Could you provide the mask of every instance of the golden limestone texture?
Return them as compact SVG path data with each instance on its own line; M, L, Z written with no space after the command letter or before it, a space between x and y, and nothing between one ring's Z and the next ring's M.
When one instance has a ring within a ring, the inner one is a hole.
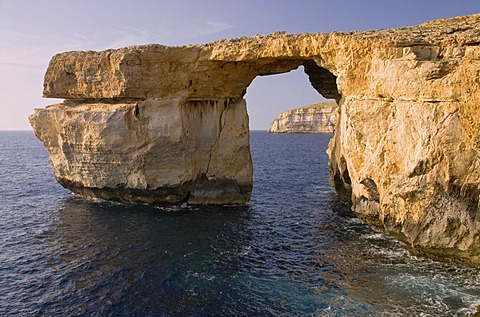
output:
M190 203L200 204L231 203L245 203L249 199L252 183L252 167L249 148L248 120L245 102L241 99L234 101L223 100L211 101L186 101L182 99L150 99L142 101L120 101L112 103L101 101L67 101L36 112L31 118L33 128L50 152L50 160L57 179L63 186L80 195L113 200L147 203L178 203L188 196Z
M48 149L56 177L62 185L81 195L137 202L179 202L187 199L193 203L244 203L248 201L252 184L252 166L249 149L248 118L242 97L254 77L287 72L302 66L312 85L324 97L334 99L338 105L338 121L329 147L331 182L342 199L350 201L358 216L396 236L418 252L480 265L480 14L428 22L418 26L396 29L362 32L342 32L290 35L280 32L271 35L224 40L208 44L174 47L156 45L138 46L100 52L68 52L53 56L45 76L44 97L67 99L64 103L37 110L30 118L35 133Z
M325 103L317 103L291 110L284 111L277 116L270 125L269 132L272 133L333 133L336 120L336 116L338 112L338 105L334 102L329 102Z

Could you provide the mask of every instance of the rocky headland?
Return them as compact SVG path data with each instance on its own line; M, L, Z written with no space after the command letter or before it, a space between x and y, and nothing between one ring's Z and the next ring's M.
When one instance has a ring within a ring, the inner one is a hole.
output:
M277 116L272 122L268 131L271 133L333 133L337 116L338 105L334 102L321 102L290 110L284 111Z
M338 123L328 151L331 182L341 199L350 202L357 215L408 244L416 252L480 265L480 14L426 22L417 26L377 31L304 34L275 33L271 35L224 40L208 44L173 47L157 45L136 46L99 52L67 52L53 56L45 76L44 97L67 99L62 103L36 110L30 119L35 133L49 151L51 162L57 181L79 195L124 201L152 203L176 203L187 199L191 203L248 203L252 185L252 164L250 155L248 119L243 95L254 77L287 72L302 66L313 87L326 98L335 99L338 105Z

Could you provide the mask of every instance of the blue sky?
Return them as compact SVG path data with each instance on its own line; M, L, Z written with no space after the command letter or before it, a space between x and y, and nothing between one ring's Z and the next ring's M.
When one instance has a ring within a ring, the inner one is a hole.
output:
M204 0L200 1L186 0L149 0L74 0L0 0L0 130L30 130L27 118L35 109L59 101L41 98L44 72L52 55L59 52L74 50L100 50L131 45L154 43L169 45L204 43L224 38L267 34L277 31L291 33L378 29L414 25L430 20L480 12L480 0L376 0L370 1L348 0L291 0L241 0ZM267 129L274 117L281 111L323 100L321 96L310 86L306 75L300 69L286 74L256 78L247 91L246 95L251 129Z

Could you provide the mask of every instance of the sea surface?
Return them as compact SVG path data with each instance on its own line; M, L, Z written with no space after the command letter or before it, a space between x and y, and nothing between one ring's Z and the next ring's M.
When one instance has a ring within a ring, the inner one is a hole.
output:
M254 164L254 188L250 205L245 207L189 207L185 209L116 204L77 198L57 184L49 165L47 152L31 132L0 132L0 316L469 316L480 303L480 271L415 257L409 254L401 243L380 232L376 232L352 214L348 205L340 203L328 182L328 166L325 151L331 135L277 135L259 131L251 131L251 147Z

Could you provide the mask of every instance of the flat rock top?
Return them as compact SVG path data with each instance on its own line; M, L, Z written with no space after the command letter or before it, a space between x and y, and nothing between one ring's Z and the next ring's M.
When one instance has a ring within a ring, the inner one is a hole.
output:
M55 55L50 62L44 81L44 96L54 98L79 99L130 98L178 98L201 99L238 98L256 76L283 73L297 68L308 59L315 59L317 64L335 74L343 67L355 59L361 59L375 48L425 46L478 46L480 42L480 14L432 21L417 26L385 30L346 32L289 34L278 32L269 35L220 40L213 43L181 46L143 45L99 52L89 51L67 52Z
M306 45L326 41L330 38L350 38L359 41L365 40L388 46L392 46L441 45L445 46L452 45L456 46L475 45L480 44L480 12L479 14L434 20L418 25L409 27L363 31L338 32L334 31L330 33L310 33L288 34L282 31L263 36L259 35L221 40L205 44L197 44L178 46L167 46L155 44L133 46L117 49L124 51L135 51L160 50L167 54L176 52L180 50L199 50L212 52L211 59L215 59L221 50L229 51L231 55L236 55L248 48L254 52L277 41L282 42L295 42Z
M230 56L244 55L245 59L257 57L261 57L262 48L271 46L276 42L293 42L306 45L315 44L321 44L326 45L328 41L342 41L349 39L356 41L367 41L372 45L390 46L401 47L423 45L461 46L470 45L478 45L480 42L480 14L456 17L452 18L435 20L431 21L415 26L400 28L366 31L339 32L323 33L315 33L287 34L283 32L278 32L265 36L244 37L235 39L225 39L205 45L213 52L211 59L224 59Z
M253 52L259 51L262 47L271 45L275 42L294 42L306 45L326 41L330 38L349 38L359 41L365 40L388 46L440 45L449 46L480 45L480 12L479 14L434 20L414 26L399 28L364 31L317 33L286 34L285 32L275 32L269 35L225 39L205 44L197 44L177 46L168 46L156 44L139 45L116 49L111 49L104 51L109 53L117 51L130 52L139 52L154 51L166 54L176 54L180 51L212 51L211 59L215 60L220 51L227 51L232 55L240 55L247 48ZM92 51L72 51L60 54L81 54L85 57L100 52ZM178 59L182 58L181 54Z
M278 115L280 116L283 114L287 114L297 112L305 112L309 111L313 112L318 111L318 112L327 111L331 111L333 107L334 108L338 107L337 103L333 101L329 102L319 102L300 107L298 107L288 110L283 111Z

